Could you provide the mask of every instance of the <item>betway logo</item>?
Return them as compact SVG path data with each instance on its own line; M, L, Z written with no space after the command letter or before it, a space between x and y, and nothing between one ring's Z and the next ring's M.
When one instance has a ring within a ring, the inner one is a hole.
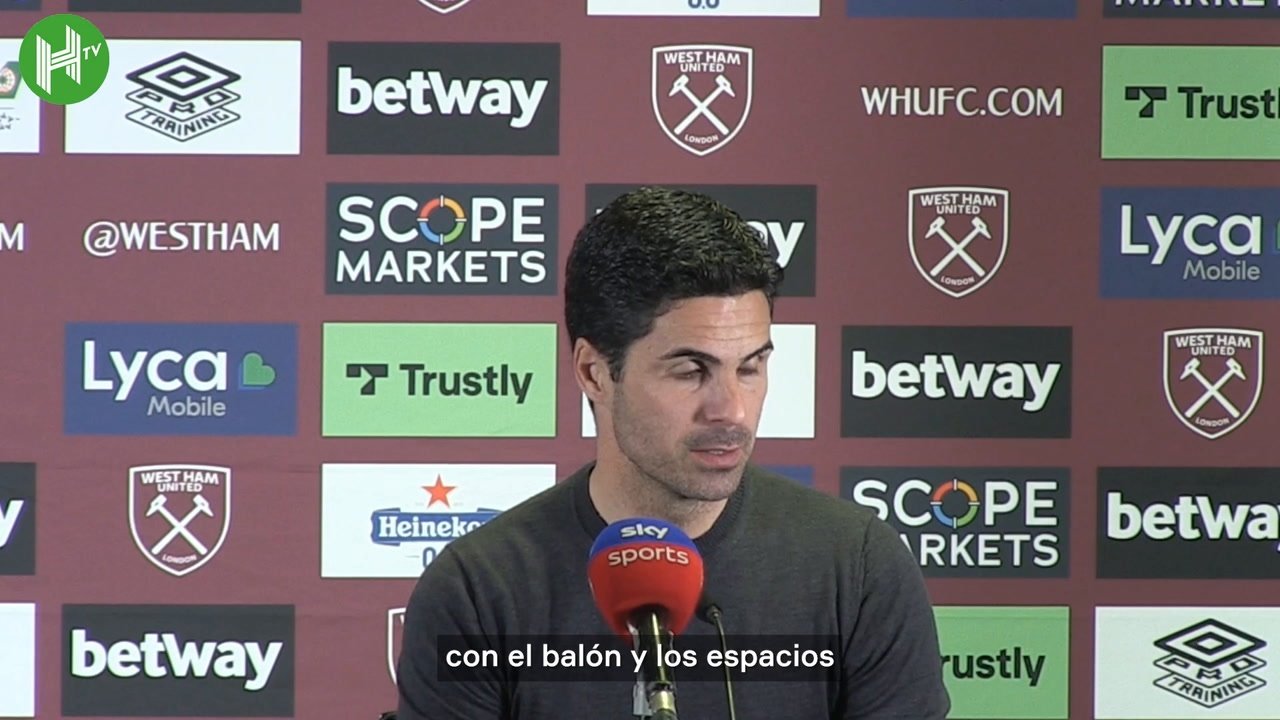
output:
M337 111L344 115L362 115L373 109L384 115L400 115L407 111L417 115L437 114L470 116L476 112L488 116L510 116L509 125L514 128L526 128L534 120L550 80L538 79L531 83L521 79L499 78L446 79L440 71L415 69L408 72L407 79L385 77L372 82L356 75L350 64L337 67Z
M898 362L889 367L868 359L866 350L853 350L852 355L851 395L863 399L877 398L887 392L894 397L904 399L914 398L922 394L931 399L954 398L986 398L990 396L1005 400L1023 400L1021 407L1025 412L1037 412L1044 408L1062 368L1061 362L1044 364L1009 362L959 363L954 354L926 354L920 363Z
M1107 493L1107 537L1116 540L1129 540L1142 536L1155 540L1167 540L1175 537L1186 540L1241 540L1280 541L1280 507L1275 504L1246 504L1220 505L1207 495L1180 495L1174 504L1154 503L1144 507L1124 501L1123 492L1113 491Z
M16 526L18 520L21 515L25 502L24 500L11 500L6 503L0 504L0 548L4 548L7 544Z
M88 678L99 676L106 672L116 677L127 678L143 674L153 679L169 676L205 678L210 677L244 679L243 687L247 691L259 691L268 684L283 645L279 641L266 644L233 640L215 641L180 641L175 633L145 632L141 643L125 640L116 641L108 647L97 641L89 639L85 628L73 628L71 632L71 672L73 676Z

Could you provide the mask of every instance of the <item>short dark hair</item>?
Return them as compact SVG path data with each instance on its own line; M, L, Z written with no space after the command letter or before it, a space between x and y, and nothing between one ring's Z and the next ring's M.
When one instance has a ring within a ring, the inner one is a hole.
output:
M668 311L674 302L694 297L739 295L758 290L765 292L771 315L783 272L770 254L763 237L730 208L702 193L645 185L613 200L582 227L577 235L567 261L565 288L565 320L571 349L578 338L584 338L606 357L613 380L620 379L626 353L633 343L649 333L656 318Z

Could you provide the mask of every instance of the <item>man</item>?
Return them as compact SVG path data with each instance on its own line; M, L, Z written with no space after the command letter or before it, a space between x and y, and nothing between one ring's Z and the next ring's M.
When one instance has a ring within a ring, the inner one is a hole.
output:
M407 605L399 670L399 720L540 720L633 718L633 684L620 679L596 682L532 682L510 667L470 671L466 681L438 680L439 636L472 636L504 657L511 637L567 635L607 638L611 632L594 603L585 572L590 546L607 524L629 517L655 517L677 524L695 541L705 567L705 589L721 609L727 636L839 636L840 659L829 680L801 683L735 682L732 690L739 717L862 720L943 720L949 710L934 619L919 567L892 529L863 507L810 489L749 464L767 388L773 307L781 272L756 232L727 207L696 193L646 187L617 198L580 230L566 264L565 315L576 384L588 399L597 424L597 457L552 488L498 515L486 525L450 543L424 571ZM677 711L688 720L728 718L724 683L682 682L675 671ZM711 624L695 619L685 634L713 634Z

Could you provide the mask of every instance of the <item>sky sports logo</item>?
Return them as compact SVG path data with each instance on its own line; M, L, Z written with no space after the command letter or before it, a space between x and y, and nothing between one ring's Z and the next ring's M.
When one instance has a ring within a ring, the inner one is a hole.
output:
M1280 270L1280 189L1256 188L1103 188L1101 196L1102 213L1100 279L1103 298L1163 298L1242 299L1280 298L1280 286L1275 276Z
M559 154L560 77L560 45L551 43L428 43L406 42L330 42L328 47L329 91L328 148L329 154L536 155Z
M328 220L326 289L329 294L436 295L548 295L557 292L558 187L551 185L470 185L330 184L327 189Z
M967 118L984 117L1004 118L1009 117L1063 117L1063 89L1035 87L997 87L984 90L974 86L896 86L861 86L861 93L865 111L868 116L961 117Z
M73 435L292 435L296 432L297 360L297 327L289 324L227 324L69 323L65 330L64 432Z
M846 12L849 17L868 18L1006 18L1070 19L1076 17L1076 0L969 0L846 0Z

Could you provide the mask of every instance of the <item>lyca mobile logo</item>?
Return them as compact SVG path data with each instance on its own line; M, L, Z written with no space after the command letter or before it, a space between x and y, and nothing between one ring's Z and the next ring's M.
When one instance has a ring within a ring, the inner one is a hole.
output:
M1155 686L1202 707L1214 708L1266 686L1268 682L1255 672L1266 666L1267 662L1255 654L1268 646L1267 642L1245 631L1213 618L1208 618L1155 640L1154 646L1165 653L1153 663L1163 673L1155 682Z
M1169 408L1185 427L1203 437L1212 440L1222 437L1247 421L1258 402L1263 384L1263 332L1256 330L1232 328L1188 328L1163 331L1163 375L1165 395Z
M913 264L928 283L942 293L957 298L970 294L988 283L1002 265L1008 247L1009 209L1009 190L974 186L942 186L910 189L908 193L908 243Z
M1102 192L1101 287L1103 297L1126 298L1194 298L1219 299L1280 297L1280 284L1270 281L1280 265L1280 191L1268 189L1184 188L1104 188Z
M886 468L841 468L841 496L870 509L899 532L900 538L918 561L927 577L1067 577L1069 572L1068 471L1064 468Z
M410 186L406 185L329 185L329 219L326 290L332 294L540 295L556 292L557 187L548 185L507 186L491 185Z
M69 14L57 14L40 19L24 36L19 52L19 62L22 78L36 95L48 102L61 105L73 104L85 100L98 90L105 81L110 63L107 44L100 30L85 18Z
M66 350L64 424L67 434L182 435L292 435L296 429L296 325L174 324L99 324L71 323L66 327Z
M690 44L653 47L651 51L651 100L657 122L669 139L682 149L696 156L705 156L724 147L737 136L745 124L752 106L755 52L752 48L743 46Z

